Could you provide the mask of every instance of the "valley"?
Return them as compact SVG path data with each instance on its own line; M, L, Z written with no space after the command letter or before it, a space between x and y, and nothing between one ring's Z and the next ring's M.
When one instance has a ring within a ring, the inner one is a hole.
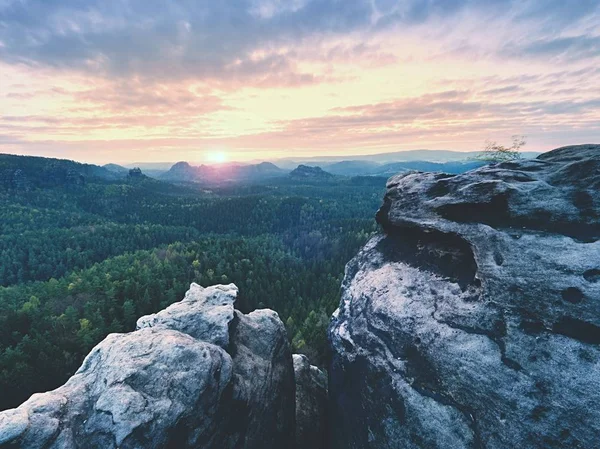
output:
M313 363L324 367L327 361L325 329L339 300L339 287L346 263L377 228L374 218L387 178L375 177L335 177L327 173L326 180L289 176L259 182L172 183L148 177L141 171L122 171L63 160L0 155L0 309L0 381L0 410L16 406L34 393L56 388L75 372L90 349L110 333L133 331L137 317L157 311L180 299L192 281L202 285L235 282L240 288L238 307L246 311L268 307L277 310L286 326L293 350L308 355Z

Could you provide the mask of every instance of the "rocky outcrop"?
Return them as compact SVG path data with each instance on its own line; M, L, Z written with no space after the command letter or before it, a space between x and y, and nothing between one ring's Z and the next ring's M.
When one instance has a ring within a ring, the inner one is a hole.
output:
M141 180L145 178L145 176L142 171L139 167L136 167L129 170L127 175L127 179L130 181L136 181Z
M296 384L296 437L297 449L324 449L326 445L326 438L328 430L327 411L327 379L326 374L316 367L310 364L307 357L303 355L293 354L293 361Z
M328 331L334 354L330 372L332 448L488 448L599 448L600 432L600 255L600 145L561 148L533 160L509 162L482 168L460 175L407 172L389 179L384 205L377 215L384 232L372 239L347 267L340 306Z
M261 310L245 315L233 308L238 289L233 285L204 288L193 283L184 300L157 314L141 318L136 333L112 334L92 350L77 373L63 386L49 393L37 394L18 408L0 413L0 448L95 449L126 448L220 448L286 448L294 446L295 391L292 359L284 327L276 313L269 310Z
M30 191L32 188L32 184L28 178L25 174L21 169L6 169L0 171L0 187L6 190L19 191Z

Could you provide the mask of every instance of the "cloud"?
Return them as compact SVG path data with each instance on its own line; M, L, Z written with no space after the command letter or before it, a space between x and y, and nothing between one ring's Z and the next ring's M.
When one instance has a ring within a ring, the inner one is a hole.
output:
M549 39L545 39L534 41L518 51L524 56L549 57L559 57L564 56L568 59L574 60L578 60L596 57L600 56L600 36L594 36L578 35L580 36L560 37Z
M550 20L555 32L592 14L598 7L596 0L584 0L566 3L562 0L540 1L492 0L404 0L400 1L380 0L172 0L167 2L143 0L87 0L4 0L0 5L0 58L6 62L67 68L114 76L128 76L132 75L161 78L231 79L249 82L265 74L271 73L270 83L276 82L279 73L283 83L311 83L312 73L299 70L290 54L277 54L278 48L299 46L306 38L343 36L353 33L364 33L365 38L393 26L412 27L432 20L447 21L459 14L489 19L490 10L497 18L517 17L521 21L538 22L546 27ZM597 42L588 36L535 41L546 28L529 27L534 42L511 42L512 53L538 54L556 49L566 51L567 47L583 52L587 48L597 52ZM251 58L259 50L267 55L258 62Z
M270 54L260 61L252 59L252 53L263 48L268 54L276 43L293 42L315 32L337 33L349 31L367 23L370 12L369 2L358 0L345 0L343 4L336 0L312 0L293 9L282 6L283 2L277 2L269 15L256 14L256 3L247 0L219 1L182 0L167 2L139 0L92 1L20 0L6 3L0 6L0 38L4 45L0 49L0 57L5 61L73 68L117 75L132 74L161 77L193 77L200 78L253 76L259 69L265 72L274 68L285 72L290 64L283 56Z
M532 20L544 21L545 25L562 26L581 20L583 18L591 16L599 10L600 6L597 0L579 0L575 1L553 0L547 0L541 1L531 0L522 3L522 7L516 19L525 21Z
M511 94L520 90L520 86L516 85L512 84L514 85L511 85L500 87L489 89L482 92L482 94L487 95L492 95Z

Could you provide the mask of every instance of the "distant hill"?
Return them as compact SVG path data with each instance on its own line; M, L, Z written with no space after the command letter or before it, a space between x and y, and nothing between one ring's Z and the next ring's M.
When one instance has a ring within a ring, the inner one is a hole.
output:
M194 166L186 162L179 162L173 165L170 170L157 178L161 180L178 183L186 183L191 182L209 185L217 185L227 183L259 183L277 178L284 178L289 181L310 180L331 180L338 176L352 177L361 176L388 177L400 172L411 170L435 172L445 172L455 174L462 173L486 164L485 162L469 159L456 160L458 161L440 162L434 162L421 160L397 162L382 164L377 162L361 160L348 160L327 164L322 167L311 164L300 164L291 171L284 170L272 163L268 162L247 165L234 163L217 165L208 165Z
M111 181L123 179L123 175L96 165L79 163L69 160L49 158L0 154L0 188L11 190L29 190L33 188L66 187L72 187L83 185L89 180L94 179Z
M387 164L380 167L374 174L381 176L391 176L397 173L405 171L414 170L425 172L441 172L453 174L460 174L480 167L486 165L486 162L480 161L458 161L442 163L438 163L425 161L413 161L409 162L402 162Z
M140 168L146 176L152 177L158 179L171 168L174 164L174 162L147 163L141 162L129 164L124 164L123 167L127 169L136 168Z
M283 168L291 168L300 164L313 166L317 165L329 170L331 165L338 163L344 162L341 167L342 171L345 165L359 167L358 162L366 162L375 163L383 165L398 162L404 162L421 161L441 163L471 160L481 153L481 151L464 152L447 150L410 150L406 151L401 151L368 155L344 156L323 156L299 158L285 158L273 161ZM538 156L540 152L521 152L523 158L533 158Z
M376 173L380 169L382 165L376 162L356 160L347 160L325 165L324 164L325 169L332 174L344 176L351 176L370 175Z
M244 182L253 182L260 181L271 178L284 176L288 172L278 167L274 164L269 162L265 162L247 165L233 163L229 164L209 165L193 166L186 162L179 162L172 166L170 170L160 176L160 179L175 182L195 182L205 184L214 184Z
M330 180L334 178L334 175L326 171L319 167L310 166L304 165L300 165L290 173L289 177L293 179L318 180Z
M171 195L194 195L198 193L196 189L157 180L149 177L138 168L128 169L122 173L113 171L108 168L90 164L84 164L68 160L49 158L0 154L0 191L25 192L40 189L64 189L81 193L95 189L100 185L104 188L110 185L126 185L151 194L156 193Z
M136 162L129 164L124 164L124 168L133 168L137 167L143 170L145 173L149 171L160 171L165 172L169 170L174 164L174 162Z
M358 176L376 174L376 167L398 162L414 162L418 161L440 163L467 161L473 160L482 151L474 151L466 152L447 150L424 150L412 150L373 154L367 154L351 156L347 155L337 156L324 156L289 158L274 159L269 162L285 172L295 169L298 165L319 166L332 174L344 176ZM131 168L138 167L142 169L145 175L160 179L176 164L173 162L138 162L130 164L124 164L123 168ZM265 162L257 160L252 162L223 164L220 167L233 166L243 166L248 167L260 165ZM534 158L542 153L536 152L521 152L523 158ZM166 175L165 179L172 180L172 175ZM214 165L200 165L200 167L214 167Z
M165 173L159 176L160 179L169 181L182 182L191 182L195 181L198 175L197 171L197 167L193 167L187 162L182 161L175 164Z
M397 162L424 161L442 163L456 161L463 161L472 159L482 151L474 151L466 152L447 150L430 150L422 149L373 154L330 156L298 157L274 159L270 161L279 168L290 171L294 169L299 165L319 166L332 173L338 175L353 176L344 172L348 166L354 175L365 172L367 166L360 166L359 162L364 162L382 165ZM157 177L169 171L176 162L138 162L129 164L123 164L124 168L140 167L146 175ZM541 152L522 152L523 158L536 158ZM262 161L256 160L234 165L257 165ZM340 166L331 168L331 166L339 162Z
M325 170L335 175L348 176L390 176L399 172L410 170L437 172L445 172L454 174L458 173L462 173L486 164L482 161L468 160L445 162L433 162L420 160L412 161L397 162L386 164L382 164L370 161L361 161L353 160L351 161L343 161L324 166Z
M106 164L102 167L114 173L120 174L122 175L126 175L129 173L129 169L123 166L116 164L112 163L108 163L110 164Z

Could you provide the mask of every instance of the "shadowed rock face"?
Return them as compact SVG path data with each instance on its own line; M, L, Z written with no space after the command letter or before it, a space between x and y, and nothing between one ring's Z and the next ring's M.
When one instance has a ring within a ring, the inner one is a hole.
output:
M37 394L18 408L0 413L0 448L104 449L153 448L273 448L294 447L295 394L293 365L284 327L276 314L268 309L245 315L233 309L238 289L233 285L203 288L193 283L184 300L157 314L141 318L136 332L128 334L112 334L92 350L77 373L63 386L49 393Z
M293 354L293 361L296 384L296 435L297 449L324 449L326 445L326 436L328 431L327 410L327 379L326 374L316 367L310 364L307 357L303 355Z
M561 148L533 160L505 163L482 168L460 175L409 173L390 178L383 208L377 214L385 233L372 239L347 267L340 306L328 331L334 354L330 374L332 448L583 448L598 447L600 428L600 264L600 145Z

